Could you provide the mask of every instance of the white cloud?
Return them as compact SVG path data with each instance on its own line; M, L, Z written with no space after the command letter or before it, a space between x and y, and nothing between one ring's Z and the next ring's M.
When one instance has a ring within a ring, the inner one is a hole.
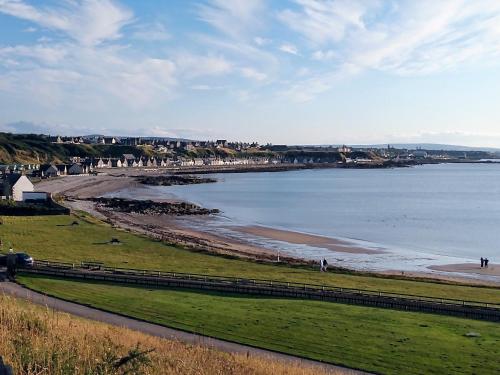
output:
M138 40L150 42L159 42L169 40L171 37L166 28L162 23L157 22L152 24L144 24L136 27L132 35L133 38Z
M359 73L360 69L353 65L345 64L338 69L327 74L315 75L306 79L295 82L289 87L279 94L285 96L297 102L305 102L310 101L318 95L323 93L331 89L336 84L347 77L353 76Z
M321 61L325 61L332 60L336 58L338 58L338 54L333 50L329 49L331 50L324 50L326 51L320 50L314 51L311 57L312 57L313 60Z
M417 74L430 74L470 63L495 61L500 55L500 1L480 0L472 2L461 0L435 1L426 0L416 1L405 1L392 4L392 8L385 3L376 1L333 1L297 0L298 9L286 9L279 13L279 19L291 29L303 37L314 50L311 55L313 59L324 63L336 61L334 65L327 66L309 80L295 83L289 92L297 92L300 100L311 99L315 93L326 91L341 78L357 74L367 69L385 71L400 75ZM297 88L305 89L308 94L299 94Z
M32 46L28 46L20 45L12 47L6 47L0 48L0 57L9 57L15 59L15 58L24 57L35 59L45 64L56 64L62 60L66 56L67 52L65 46L53 46L53 47L42 44Z
M311 72L309 68L305 67L302 67L298 69L297 74L300 77L302 77L310 75Z
M95 45L107 40L114 40L121 37L120 31L122 27L132 21L132 12L125 8L110 0L68 1L57 7L35 7L28 4L21 0L0 0L0 12L9 15L31 21L43 27L50 29L64 32L75 40L84 45Z
M244 77L260 81L266 80L267 78L266 74L265 74L254 69L250 67L245 67L240 69L241 72Z
M134 107L140 109L154 103L160 98L170 97L171 93L171 89L175 86L177 81L174 76L175 70L175 66L173 62L165 59L158 59L148 58L134 64L129 67L126 67L127 61L119 61L115 64L119 69L105 81L105 89L128 103Z
M255 44L257 44L259 46L264 46L270 44L272 41L270 39L261 37L255 37L254 40Z
M98 108L103 109L116 99L133 109L144 108L170 98L173 94L172 90L177 84L175 63L166 57L152 58L115 42L121 35L121 29L133 19L132 12L111 0L65 1L59 6L47 7L36 7L19 0L0 0L0 12L33 22L43 27L58 31L57 42L50 39L42 40L33 45L19 45L0 48L1 61L9 63L9 70L0 74L1 89L15 97L51 107L60 106L82 109Z
M0 126L0 130L6 132L26 134L41 134L64 135L71 135L73 131L71 126L64 124L58 124L42 123L26 121L20 121L16 122L2 124Z
M259 16L265 8L263 0L211 0L206 4L198 5L198 15L200 19L209 24L223 33L228 36L241 38L244 34L253 29L261 23Z
M355 0L329 0L325 1L317 0L296 0L295 2L301 7L300 11L286 9L279 13L278 18L289 27L303 35L310 41L317 44L323 44L329 42L336 42L344 38L348 28L355 28L364 29L364 24L362 19L369 7L374 5L373 1L360 2Z
M197 84L199 85L194 85L190 87L192 90L199 91L205 91L222 90L226 88L225 86L218 86L202 84Z
M226 58L220 55L215 56L213 55L199 55L188 53L177 54L175 58L175 62L181 73L186 77L191 79L203 76L214 76L226 74L232 72L234 66Z
M299 55L299 52L296 46L292 44L288 43L283 43L285 44L280 45L279 50L286 53L294 55Z

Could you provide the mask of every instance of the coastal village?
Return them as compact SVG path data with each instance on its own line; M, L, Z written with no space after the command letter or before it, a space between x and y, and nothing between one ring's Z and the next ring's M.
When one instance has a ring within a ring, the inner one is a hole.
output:
M49 178L68 175L87 175L112 170L156 169L179 170L186 169L195 170L217 170L221 168L242 168L256 166L281 167L285 166L334 167L362 168L403 166L423 163L460 162L484 160L497 157L489 152L438 151L419 149L399 149L389 145L385 148L338 146L314 146L260 145L256 142L230 142L224 139L212 141L200 141L160 138L89 136L68 137L39 136L49 146L87 146L96 147L97 155L86 155L79 150L69 155L63 160L52 160L48 157L43 160L37 155L37 162L27 163L13 163L0 165L0 171L3 181L8 174L18 173L35 178ZM2 186L7 186L11 183L5 181Z

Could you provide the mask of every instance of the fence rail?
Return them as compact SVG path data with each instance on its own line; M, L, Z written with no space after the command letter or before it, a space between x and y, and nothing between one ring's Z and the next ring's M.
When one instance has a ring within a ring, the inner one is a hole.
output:
M69 263L45 260L37 260L35 266L22 270L29 273L69 278L161 287L199 289L223 292L306 299L311 299L360 305L444 314L491 321L500 321L500 303L491 303L397 293L311 284L260 279L250 279L176 272L120 268L116 267L108 267L101 263L90 261L78 263Z

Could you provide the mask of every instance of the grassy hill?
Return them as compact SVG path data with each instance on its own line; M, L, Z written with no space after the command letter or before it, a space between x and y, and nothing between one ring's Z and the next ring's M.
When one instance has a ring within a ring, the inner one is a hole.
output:
M118 157L125 153L130 153L138 156L143 154L143 151L135 147L131 146L103 145L69 144L59 144L51 143L47 136L30 134L28 135L20 134L0 133L0 162L5 164L18 163L24 164L29 163L48 163L52 162L59 163L66 162L70 156L91 157L97 157L101 156L110 157Z

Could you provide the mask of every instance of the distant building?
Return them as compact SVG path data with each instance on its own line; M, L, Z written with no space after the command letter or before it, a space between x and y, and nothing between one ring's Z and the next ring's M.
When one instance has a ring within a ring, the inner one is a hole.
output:
M413 156L416 158L426 158L428 157L428 153L426 151L422 150L416 150L413 152Z
M57 167L51 164L46 164L48 165L42 165L40 168L40 176L43 177L49 178L52 177L56 177L60 175L59 171Z
M80 175L85 173L84 167L80 164L76 163L73 163L67 170L67 174L70 175Z
M121 144L131 146L137 146L142 144L142 139L138 137L127 137L121 139Z
M118 140L114 137L99 137L97 141L98 144L104 144L108 145L117 144L118 142Z
M122 160L127 161L131 160L135 160L137 158L132 154L123 154L122 156Z
M59 164L61 165L56 165L57 170L58 168L59 174L60 175L67 175L68 172L67 167L65 164Z
M337 148L337 151L341 153L349 153L353 150L351 148L345 145L342 146Z
M219 148L223 148L227 147L228 143L227 140L224 140L220 139L216 141L216 146Z

